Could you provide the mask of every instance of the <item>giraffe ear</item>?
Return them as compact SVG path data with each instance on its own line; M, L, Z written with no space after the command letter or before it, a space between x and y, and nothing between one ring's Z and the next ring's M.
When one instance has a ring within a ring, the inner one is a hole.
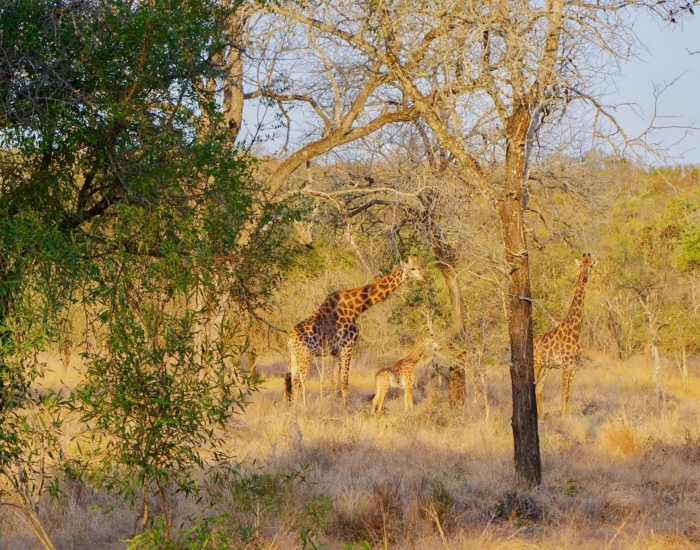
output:
M591 267L591 268L595 267L598 263L598 260L596 260L592 262Z
M575 260L576 264L580 269L582 266L582 265L580 261L581 260L575 259Z

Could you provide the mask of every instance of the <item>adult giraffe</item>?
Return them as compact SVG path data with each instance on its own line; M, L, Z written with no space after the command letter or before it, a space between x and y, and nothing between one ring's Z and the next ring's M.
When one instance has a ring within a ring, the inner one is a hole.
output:
M330 355L339 358L339 365L333 380L333 391L337 392L340 386L344 406L347 407L347 396L348 376L353 347L358 337L359 332L355 321L359 315L391 294L405 281L410 277L428 283L427 275L415 256L409 256L406 262L402 262L389 274L366 286L345 290L340 290L328 295L313 315L297 324L289 333L288 342L290 357L285 393L287 400L291 399L291 392L296 402L301 391L305 405L305 388L304 383L312 358Z
M561 413L563 418L568 416L573 379L578 366L578 357L582 350L579 339L584 309L585 288L592 269L598 261L592 261L590 253L583 255L582 261L575 260L580 269L572 302L568 312L564 319L552 331L534 337L534 374L536 386L535 390L538 413L538 417L542 416L542 401L545 382L552 369L561 368L562 372Z

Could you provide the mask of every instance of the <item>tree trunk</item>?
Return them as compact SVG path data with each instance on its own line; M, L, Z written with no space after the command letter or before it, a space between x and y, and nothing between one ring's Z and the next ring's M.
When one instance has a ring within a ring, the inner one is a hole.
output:
M516 482L519 486L530 488L542 482L534 376L532 318L532 309L528 253L524 230L523 193L523 177L525 165L525 138L530 119L525 108L518 108L511 117L506 132L510 138L506 150L506 192L502 201L498 202L498 213L501 221L506 255L510 268L509 297L509 329L511 349L511 360L510 371L512 387L513 411L512 421Z
M456 251L447 243L437 238L433 238L433 250L438 261L441 273L445 281L449 294L451 309L449 334L451 339L462 335L464 331L463 300L461 289L458 282L456 269L457 259Z
M450 335L455 336L460 335L464 330L462 299L462 295L454 268L443 264L440 269L448 289L451 307L450 324Z
M233 16L229 29L229 34L232 44L228 59L228 81L224 84L223 97L224 116L229 129L231 144L235 145L241 130L243 106L245 97L243 87L243 53L245 49L244 36L247 17L238 14Z

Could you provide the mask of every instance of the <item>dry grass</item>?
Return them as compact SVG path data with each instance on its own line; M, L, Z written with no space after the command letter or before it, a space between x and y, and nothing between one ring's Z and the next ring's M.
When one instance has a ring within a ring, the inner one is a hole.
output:
M481 548L485 549L626 548L694 548L700 545L700 373L692 369L687 389L671 365L663 372L664 401L656 399L650 369L641 358L621 362L597 355L582 367L575 381L571 419L559 419L559 377L552 375L545 393L545 415L540 427L544 482L540 488L527 494L511 492L513 476L508 368L495 366L488 374L492 411L490 422L484 419L479 400L468 399L465 409L448 410L446 392L434 379L416 397L416 407L405 415L400 393L390 393L384 415L370 416L374 372L394 359L355 360L351 372L351 412L344 412L328 390L320 400L317 374L313 369L307 385L308 407L293 411L282 402L285 365L278 360L263 361L258 370L265 379L264 387L230 433L230 443L243 461L269 472L290 471L306 466L303 495L328 495L332 509L320 540L330 548ZM102 498L84 487L68 485L69 500L57 505L49 503L39 512L59 549L124 548L122 540L132 532L135 513L120 506L108 517L90 507ZM37 549L36 542L12 509L0 509L0 547L11 549ZM289 516L261 525L263 548L301 548L300 538ZM74 381L76 374L56 363L56 373L44 383L60 387L59 379Z

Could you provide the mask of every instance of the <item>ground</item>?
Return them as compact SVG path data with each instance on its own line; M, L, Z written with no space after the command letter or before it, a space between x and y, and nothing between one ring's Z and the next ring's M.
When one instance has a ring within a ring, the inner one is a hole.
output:
M540 423L544 483L530 492L513 492L512 434L510 428L510 383L506 365L495 365L487 371L490 413L487 419L480 396L473 397L468 377L466 407L455 410L448 409L445 384L430 375L432 366L421 367L422 391L416 391L416 406L409 414L403 411L402 391L392 389L383 414L370 415L374 371L391 364L391 357L381 363L361 357L354 360L350 375L350 412L345 412L327 389L320 398L318 375L311 375L307 385L308 407L289 407L283 400L285 364L275 357L263 359L258 371L265 382L228 434L244 469L262 474L296 472L305 479L289 497L308 503L326 503L322 519L307 505L295 515L281 510L257 515L260 548L303 548L299 522L314 526L314 544L328 548L486 548L696 548L700 543L700 373L691 361L688 381L670 359L665 361L661 379L662 399L654 391L651 367L642 356L623 361L595 355L582 366L574 385L571 418L559 417L559 375L552 373L545 394L545 414ZM57 505L48 502L39 512L58 548L72 549L125 548L119 541L131 535L137 514L121 505L109 517L91 507L104 498L74 484L68 486L68 499ZM0 509L3 549L33 549L39 546L13 509ZM70 380L70 371L47 381Z

